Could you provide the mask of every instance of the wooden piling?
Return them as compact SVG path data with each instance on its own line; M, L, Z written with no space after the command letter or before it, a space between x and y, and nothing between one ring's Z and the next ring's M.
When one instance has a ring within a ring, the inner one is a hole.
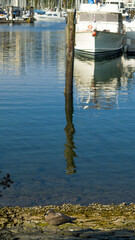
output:
M11 20L13 24L13 5L11 8Z
M74 60L74 54L75 36L75 20L76 12L75 10L73 11L68 12L67 22L66 33L66 75L65 90L65 94L68 94L73 92L73 78Z
M30 18L29 19L30 23L33 23L34 21L34 8L32 7L30 7Z

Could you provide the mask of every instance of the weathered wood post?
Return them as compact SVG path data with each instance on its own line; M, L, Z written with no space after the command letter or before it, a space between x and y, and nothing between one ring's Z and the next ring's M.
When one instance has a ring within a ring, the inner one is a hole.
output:
M11 6L11 20L13 24L13 6Z
M33 23L34 21L34 11L33 7L30 7L30 20L29 18L30 23Z
M9 19L9 6L7 6L7 11L8 21Z
M67 21L66 34L66 75L65 90L65 94L68 94L73 92L73 78L74 60L74 54L75 36L75 23L76 11L74 10L69 12L68 13Z
M74 60L74 55L75 35L75 23L76 11L71 11L69 12L68 13L67 21L66 34L66 74L65 89L64 94L65 92L65 108L66 118L67 124L65 128L66 139L65 148L64 154L67 162L66 172L67 174L71 174L76 172L76 167L74 163L74 158L76 155L76 154L74 150L75 147L73 139L75 131L72 119L73 111L73 80Z

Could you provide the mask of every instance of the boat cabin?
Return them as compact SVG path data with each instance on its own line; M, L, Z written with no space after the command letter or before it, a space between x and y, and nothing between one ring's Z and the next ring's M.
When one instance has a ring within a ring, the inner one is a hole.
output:
M119 33L123 32L122 14L116 9L117 10L112 12L113 6L112 8L110 3L110 5L105 4L104 6L99 6L101 7L97 10L97 5L93 4L81 4L80 7L80 11L77 12L77 23L76 25L77 31L85 31L86 29L89 30L91 25L91 30L106 31L110 32ZM86 10L87 8L87 12Z
M106 0L105 3L108 4L113 4L114 6L114 4L118 6L119 11L123 14L126 12L125 8L124 1L120 0L121 1L117 0Z

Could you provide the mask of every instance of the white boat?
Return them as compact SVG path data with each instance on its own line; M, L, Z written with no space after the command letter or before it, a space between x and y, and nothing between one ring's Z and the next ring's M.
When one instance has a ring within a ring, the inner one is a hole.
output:
M123 50L125 35L123 28L122 20L122 16L120 12L119 14L118 6L113 4L105 4L101 6L99 6L95 4L81 4L80 7L79 11L77 11L76 21L75 52L76 55L83 57L91 58L100 59L108 57L110 58L114 57L122 52Z
M125 8L125 5L124 0L106 0L106 4L112 4L117 5L119 11L122 15L124 17L128 16L128 14Z
M22 17L22 19L26 20L30 18L30 11L25 11L27 12L23 12Z
M123 21L123 23L125 30L126 34L126 38L124 50L125 52L131 55L135 55L135 19L130 19L132 20L126 21L127 20Z
M66 21L66 17L64 16L63 16L62 12L55 10L57 11L49 11L49 10L44 13L46 14L41 14L35 13L34 16L35 20L40 21L53 21L62 22Z
M132 20L126 21L127 20L123 21L123 23L125 28L126 36L126 37L130 39L134 39L135 41L135 19L130 19Z
M135 19L130 19L132 20L126 21L127 20L123 21L123 23L126 29L126 32L131 33L132 33L131 36L133 35L134 39L135 38L135 34L132 34L135 33Z
M5 11L1 8L0 9L0 20L6 20L7 18L7 12Z
M125 5L123 0L106 0L106 4L117 4L119 12L122 14L123 18L123 25L125 32L126 36L125 41L124 51L131 54L132 55L134 55L135 53L135 19L130 19L130 17L126 10L124 5Z
M0 14L0 20L6 20L7 18L7 14Z

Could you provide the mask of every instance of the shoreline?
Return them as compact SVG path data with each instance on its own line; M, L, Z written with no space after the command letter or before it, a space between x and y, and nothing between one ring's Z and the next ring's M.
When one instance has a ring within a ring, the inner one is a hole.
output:
M93 240L106 239L131 239L131 240L135 239L135 204L132 203L130 204L123 203L118 205L110 204L112 205L92 204L86 206L67 204L59 205L48 205L43 207L39 206L31 207L0 207L0 239L5 240L20 239L24 240L37 239L73 239L89 239ZM55 233L55 227L47 223L44 216L47 210L54 209L57 213L57 211L76 218L75 223L59 225L58 230L56 235Z

